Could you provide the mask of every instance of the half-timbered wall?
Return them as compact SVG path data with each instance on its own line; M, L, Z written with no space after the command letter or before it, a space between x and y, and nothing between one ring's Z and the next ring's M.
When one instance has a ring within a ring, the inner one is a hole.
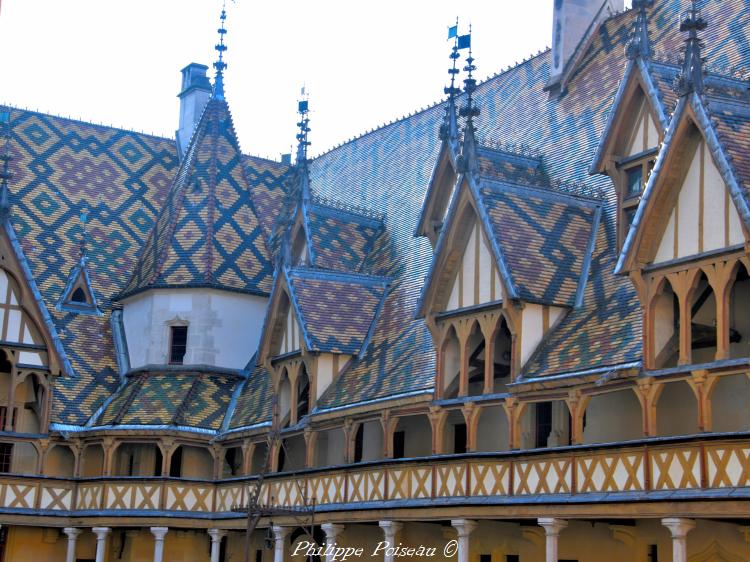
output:
M499 275L490 250L481 231L479 222L475 221L453 284L446 310L454 310L503 299Z
M284 354L299 350L302 348L302 336L299 324L297 321L293 306L290 304L287 312L285 326L280 348L279 355Z
M641 102L636 120L628 141L625 156L632 156L653 148L659 144L659 136L657 127L652 115L644 98Z
M664 234L659 244L654 263L660 263L709 251L744 243L744 238L739 216L729 193L706 146L702 140L698 145L689 167L674 208L671 211Z
M321 353L317 358L317 370L316 375L317 379L316 388L316 399L320 398L325 391L326 391L349 357L337 354Z
M19 298L19 291L4 270L0 269L0 340L14 343L35 344L40 345L45 344L30 319L23 310ZM44 365L42 356L37 352L22 351L19 355L18 362L29 365Z
M521 347L521 365L525 364L537 347L548 330L553 326L565 310L560 307L532 304L526 304L523 309L522 324Z

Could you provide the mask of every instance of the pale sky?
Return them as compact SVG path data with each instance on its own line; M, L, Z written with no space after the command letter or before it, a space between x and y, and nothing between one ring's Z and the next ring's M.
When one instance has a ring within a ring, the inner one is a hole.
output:
M458 15L462 34L471 22L478 78L483 78L544 49L550 43L553 0L454 0L380 0L373 2L334 0L253 2L249 0L227 1L226 92L243 152L277 159L295 143L296 103L303 83L310 94L312 155L439 100L448 78L450 44L446 41L448 28ZM190 62L213 63L222 0L0 0L0 103L172 137L178 124L180 69Z

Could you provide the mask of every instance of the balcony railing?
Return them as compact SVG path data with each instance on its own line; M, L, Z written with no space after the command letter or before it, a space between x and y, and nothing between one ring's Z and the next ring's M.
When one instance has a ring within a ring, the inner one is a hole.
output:
M267 506L302 507L306 498L314 498L317 508L346 510L370 502L385 502L394 507L454 499L462 503L555 502L564 498L595 502L632 498L645 500L663 497L665 492L710 490L712 498L737 488L750 487L750 433L667 439L654 439L618 445L581 446L547 450L500 453L483 453L381 462L303 471L294 475L276 473L265 477L260 499ZM103 477L66 480L46 477L6 475L0 477L0 512L77 515L105 511L125 515L132 511L216 513L227 517L233 506L245 504L255 482L253 477L216 481L203 481L163 478Z

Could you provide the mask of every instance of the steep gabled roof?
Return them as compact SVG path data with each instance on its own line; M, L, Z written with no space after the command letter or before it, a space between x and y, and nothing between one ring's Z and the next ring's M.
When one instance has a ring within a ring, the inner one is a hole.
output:
M223 99L211 98L202 114L157 222L142 252L132 277L121 294L120 299L154 287L209 287L265 295L270 292L272 264L264 238L265 233L258 217L250 186L245 175L244 160L239 148L228 105Z

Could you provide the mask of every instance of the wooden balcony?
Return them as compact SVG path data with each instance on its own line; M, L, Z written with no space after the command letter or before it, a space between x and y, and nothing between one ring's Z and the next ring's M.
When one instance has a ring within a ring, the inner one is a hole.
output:
M460 500L461 504L555 503L564 502L591 503L611 501L647 501L666 497L696 499L703 491L706 498L732 497L739 499L750 498L750 434L740 434L645 440L621 445L583 446L544 450L472 454L372 463L267 476L261 492L262 501L269 506L302 507L305 497L314 499L320 510L362 509L367 502L387 502L380 507L426 506ZM0 513L77 516L104 512L111 516L126 516L151 512L155 515L172 513L219 514L224 518L230 517L232 507L244 504L255 482L254 478L239 478L223 481L203 481L163 478L104 477L66 480L44 477L5 475L0 478ZM748 488L748 495L738 494L736 488Z

